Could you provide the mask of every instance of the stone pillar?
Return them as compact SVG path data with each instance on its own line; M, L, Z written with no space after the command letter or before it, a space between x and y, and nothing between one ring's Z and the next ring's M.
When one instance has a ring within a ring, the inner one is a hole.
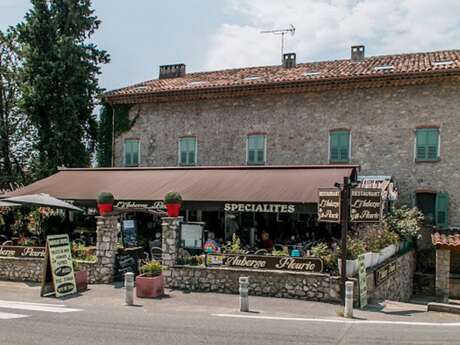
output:
M115 264L117 245L117 232L118 216L108 215L110 216L96 216L97 226L96 234L97 232L96 253L97 261L94 275L95 283L112 283L113 281L115 269Z
M164 266L163 273L166 278L166 281L168 285L172 273L170 269L176 264L178 254L178 250L180 246L180 235L181 223L184 217L162 217L162 265Z
M450 272L450 250L446 249L441 249L437 248L436 251L436 295L440 301L444 303L448 303L449 294Z

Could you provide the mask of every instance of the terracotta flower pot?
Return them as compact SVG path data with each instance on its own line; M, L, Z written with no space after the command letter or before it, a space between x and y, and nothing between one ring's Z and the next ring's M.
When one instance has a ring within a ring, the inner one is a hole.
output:
M152 298L162 296L164 293L164 277L162 274L155 277L144 276L143 274L136 277L136 296L140 298Z
M181 204L179 203L170 203L172 204L167 204L165 205L167 210L168 216L171 217L178 217L180 212Z
M86 271L75 271L74 273L77 290L79 292L87 290L88 286L88 272Z
M111 204L98 204L98 208L99 212L101 215L106 215L104 214L109 213L113 211L113 205Z

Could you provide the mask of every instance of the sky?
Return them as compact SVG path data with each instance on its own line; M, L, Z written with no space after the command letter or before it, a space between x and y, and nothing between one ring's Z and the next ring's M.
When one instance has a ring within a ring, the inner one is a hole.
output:
M366 55L378 55L460 48L460 0L173 0L93 0L93 7L102 23L100 28L92 39L99 47L108 51L111 56L110 64L103 66L100 81L102 87L109 90L158 77L158 66L163 64L186 63L188 72L193 72L249 66L274 65L280 63L280 36L259 33L264 30L288 28L292 24L296 29L295 34L285 36L285 52L296 52L298 62L349 58L351 45L363 43L366 47ZM30 7L29 0L0 0L0 31L19 22Z

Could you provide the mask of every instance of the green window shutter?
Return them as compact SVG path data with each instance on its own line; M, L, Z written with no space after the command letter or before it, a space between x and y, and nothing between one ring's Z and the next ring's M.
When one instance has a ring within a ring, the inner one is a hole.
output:
M265 149L266 139L265 135L251 135L247 137L247 164L265 164Z
M330 133L330 162L347 163L349 162L350 152L350 131L334 131Z
M139 140L131 139L127 140L126 139L124 143L125 161L125 166L138 166L139 164Z
M438 150L439 152L439 130L436 128L420 128L416 130L416 160L424 160L433 161L439 159Z
M444 229L448 227L448 208L449 204L448 199L448 193L444 192L436 194L436 226L441 229Z
M187 137L185 138L181 138L179 142L179 164L184 165L195 165L196 163L196 138L192 137Z

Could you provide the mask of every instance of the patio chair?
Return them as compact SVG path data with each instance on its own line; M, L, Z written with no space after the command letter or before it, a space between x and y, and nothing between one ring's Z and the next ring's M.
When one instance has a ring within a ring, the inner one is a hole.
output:
M158 247L151 247L150 250L150 255L152 260L160 261L161 263L162 255L162 249Z
M13 241L12 240L8 240L6 241L5 241L1 244L4 245L14 245Z
M260 249L256 251L255 254L256 255L268 255L268 251L265 249Z

